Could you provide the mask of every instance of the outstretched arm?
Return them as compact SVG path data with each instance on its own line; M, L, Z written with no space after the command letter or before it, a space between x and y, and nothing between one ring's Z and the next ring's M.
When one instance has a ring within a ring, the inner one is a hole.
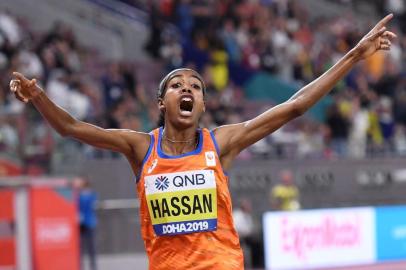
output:
M123 153L128 158L136 163L141 163L149 145L149 135L143 133L127 130L105 129L77 120L64 110L49 99L45 93L36 83L35 79L29 80L17 72L13 72L14 78L10 83L10 90L15 93L16 98L25 103L31 101L36 108L55 130L61 135L71 137L93 146Z
M330 91L337 82L345 76L348 72L357 62L370 56L380 50L390 50L391 40L397 36L393 32L387 31L385 25L394 16L391 14L381 20L369 33L365 35L357 45L344 56L332 67L318 78L298 91L295 95L285 102L272 108L251 120L238 124L223 126L213 130L220 149L220 156L223 166L227 169L236 155L245 148L270 134L286 123L304 113Z

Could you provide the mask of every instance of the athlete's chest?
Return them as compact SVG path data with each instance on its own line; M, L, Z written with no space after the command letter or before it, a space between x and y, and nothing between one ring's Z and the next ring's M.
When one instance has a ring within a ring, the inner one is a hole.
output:
M216 171L221 167L217 158L215 151L210 150L206 151L203 151L199 154L186 157L182 158L161 158L157 155L153 155L149 160L148 165L147 163L143 170L143 175L146 176L153 174L162 173L171 173L179 171L194 170L203 170L207 169L211 170Z

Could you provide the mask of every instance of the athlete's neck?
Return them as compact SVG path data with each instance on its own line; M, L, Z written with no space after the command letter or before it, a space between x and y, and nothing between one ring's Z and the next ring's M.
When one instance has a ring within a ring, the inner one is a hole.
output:
M193 127L181 130L178 130L168 125L163 128L162 134L161 147L163 152L169 155L178 155L192 151L197 148L198 142L198 136L197 127Z

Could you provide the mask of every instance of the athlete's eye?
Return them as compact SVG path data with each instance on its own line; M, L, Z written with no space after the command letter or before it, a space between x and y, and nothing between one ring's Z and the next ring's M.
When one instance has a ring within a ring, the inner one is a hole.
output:
M182 85L178 82L173 84L172 83L171 87L176 89L177 88L178 88Z
M201 86L197 84L192 84L192 87L195 89L200 90L201 88Z

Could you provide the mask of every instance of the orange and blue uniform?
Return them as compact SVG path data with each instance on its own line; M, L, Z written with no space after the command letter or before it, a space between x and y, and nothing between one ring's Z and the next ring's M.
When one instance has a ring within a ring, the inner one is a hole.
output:
M228 188L228 179L221 166L218 154L218 148L213 133L206 129L199 129L199 143L194 151L176 156L171 156L164 154L161 148L162 127L151 132L151 143L143 163L137 187L140 203L141 231L149 261L149 270L178 269L198 270L203 269L230 270L243 269L243 256L237 233L233 224L231 198Z

